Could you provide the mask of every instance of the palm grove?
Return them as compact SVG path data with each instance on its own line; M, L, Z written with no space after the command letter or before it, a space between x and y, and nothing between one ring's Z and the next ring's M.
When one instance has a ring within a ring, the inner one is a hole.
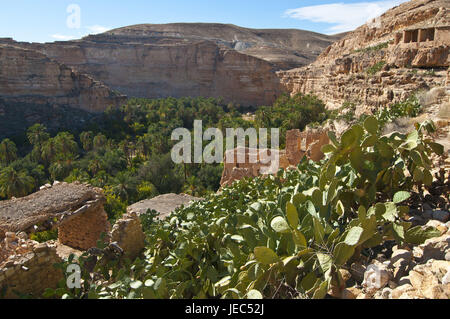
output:
M172 192L203 196L218 189L223 165L197 164L175 165L171 159L171 149L176 141L171 141L171 134L174 129L182 127L192 131L194 120L201 119L205 128L216 127L225 132L225 128L274 127L281 127L282 145L285 130L295 128L305 129L306 124L323 122L329 116L323 102L312 96L298 95L291 98L284 95L272 106L258 108L254 120L244 120L242 114L245 109L229 104L224 104L220 99L202 98L131 99L123 107L116 109L108 109L104 114L87 124L84 131L80 133L74 130L50 133L44 125L38 123L28 128L25 140L5 138L0 144L0 196L4 199L25 196L39 189L41 185L55 181L74 181L87 182L97 187L103 188L107 197L106 209L112 221L121 215L129 204L161 194Z

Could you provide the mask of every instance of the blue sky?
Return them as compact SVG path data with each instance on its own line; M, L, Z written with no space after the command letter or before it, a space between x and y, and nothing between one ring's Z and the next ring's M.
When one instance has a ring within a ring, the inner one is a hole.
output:
M12 37L18 41L41 42L75 39L90 34L100 33L109 29L135 24L146 23L195 22L208 22L229 23L251 28L291 28L309 30L329 34L352 30L392 7L407 0L275 0L271 1L263 0L112 0L16 0L14 1L2 1L0 12L0 37Z

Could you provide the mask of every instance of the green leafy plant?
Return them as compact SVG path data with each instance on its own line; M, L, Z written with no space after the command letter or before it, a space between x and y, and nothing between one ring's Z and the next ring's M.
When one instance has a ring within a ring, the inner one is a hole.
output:
M57 240L58 238L58 231L57 229L53 229L53 230L44 231L35 233L30 235L30 239L41 243L44 242L51 240Z
M323 298L331 291L341 291L345 286L338 269L349 267L350 261L358 259L361 253L389 241L420 243L440 233L434 228L413 227L402 218L409 210L407 205L413 185L430 185L431 179L429 158L432 153L442 154L442 146L434 143L424 136L425 132L433 132L434 126L431 121L416 125L416 130L407 135L396 133L380 136L380 122L372 116L365 119L364 123L355 125L338 138L329 132L331 143L321 149L328 155L322 162L316 163L303 159L296 170L281 170L273 176L241 180L202 201L176 211L164 221L156 220L151 212L143 221L147 237L147 249L142 257L130 262L119 259L112 262L95 263L84 275L86 286L82 290L67 296L98 298Z
M380 127L384 127L386 123L394 121L396 119L404 117L416 117L420 114L422 110L422 106L416 96L411 96L405 100L405 101L393 104L390 106L385 108L381 108L376 114L376 116L380 124Z

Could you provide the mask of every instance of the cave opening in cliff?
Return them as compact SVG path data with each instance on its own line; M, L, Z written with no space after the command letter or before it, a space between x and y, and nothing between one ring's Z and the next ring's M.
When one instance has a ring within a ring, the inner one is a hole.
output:
M421 42L434 41L435 35L435 28L430 28L426 29L421 29L419 33L419 42Z
M418 42L419 34L419 30L415 29L417 30L409 30L404 32L404 43L416 43Z

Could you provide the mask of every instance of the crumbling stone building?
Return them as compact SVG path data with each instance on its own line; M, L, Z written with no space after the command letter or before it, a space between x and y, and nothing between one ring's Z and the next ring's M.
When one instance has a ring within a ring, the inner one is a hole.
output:
M109 233L110 225L107 219L107 215L103 208L105 198L101 189L76 182L71 184L65 183L56 183L52 186L47 185L37 192L25 197L0 202L0 241L6 232L21 232L32 233L37 229L58 228L59 242L76 249L85 250L95 246L102 233Z
M256 177L260 175L264 175L268 172L275 173L279 168L286 169L291 166L294 167L298 165L304 156L315 161L321 160L324 156L320 149L324 145L329 144L328 131L321 129L310 129L303 132L299 130L293 130L287 131L286 138L286 150L260 150L248 148L237 148L227 151L225 157L224 169L221 180L221 186L230 186L235 180L240 180L246 177ZM279 158L278 167L271 167L275 163L268 164L266 158L276 154ZM242 162L238 160L239 154L244 155L245 161ZM232 161L226 159L232 159Z

